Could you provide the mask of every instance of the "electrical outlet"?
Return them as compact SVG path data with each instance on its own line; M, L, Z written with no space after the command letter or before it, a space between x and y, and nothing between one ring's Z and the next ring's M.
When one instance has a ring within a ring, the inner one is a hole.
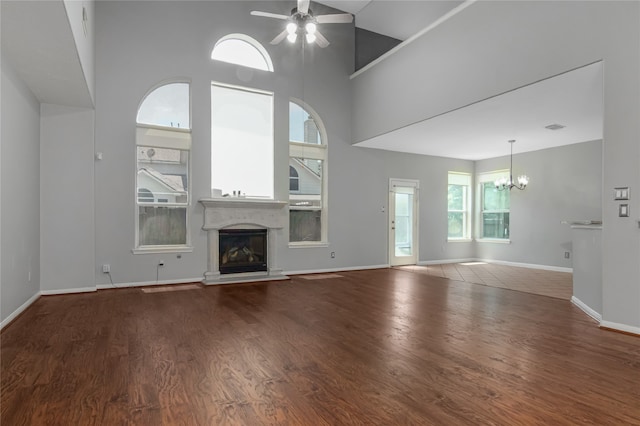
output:
M331 252L330 256L331 258L335 258L335 252Z
M103 264L102 267L102 272L105 273L110 273L110 264Z
M164 266L165 264L163 260L161 260L158 262L158 266Z
M570 253L569 251L565 251L564 253L564 257L565 259L569 259L570 257Z

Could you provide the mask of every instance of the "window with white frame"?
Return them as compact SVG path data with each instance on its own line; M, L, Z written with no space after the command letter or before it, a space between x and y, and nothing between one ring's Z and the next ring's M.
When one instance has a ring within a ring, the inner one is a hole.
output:
M471 175L466 173L448 172L448 240L463 240L471 238L470 214L471 198Z
M212 83L211 90L211 109L212 123L211 146L211 188L229 196L241 196L255 198L274 199L274 139L273 116L273 93L249 88Z
M480 204L479 221L479 233L481 239L488 239L509 240L510 236L510 193L508 190L498 191L495 185L495 181L504 176L508 177L508 171L497 171L479 175L478 179L479 185L479 200Z
M273 65L270 56L261 44L253 38L244 34L229 34L218 41L214 47L211 54L211 59L243 66L260 70L274 72Z
M188 248L190 243L188 209L190 204L189 187L190 183L189 168L191 145L190 114L190 83L179 82L161 85L146 95L138 110L136 136L136 250L139 252L159 250L180 251Z
M326 163L327 155L326 134L318 116L309 106L297 101L290 101L289 106L289 165L290 169L289 212L290 223L289 230L289 240L292 245L301 245L327 242L327 232L326 219L327 215L326 194Z

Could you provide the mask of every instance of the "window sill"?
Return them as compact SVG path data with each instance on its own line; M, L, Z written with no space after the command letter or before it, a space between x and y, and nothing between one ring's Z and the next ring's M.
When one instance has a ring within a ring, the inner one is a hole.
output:
M189 253L193 252L193 247L189 246L160 246L156 247L148 247L132 249L132 253L137 255L138 254L149 254L172 253Z
M465 243L472 242L473 240L469 238L451 238L446 240L449 243Z
M497 239L484 238L480 239L476 239L476 242L483 243L490 243L505 244L509 244L511 243L510 239Z
M330 243L326 242L290 242L288 245L289 248L317 248L328 247Z

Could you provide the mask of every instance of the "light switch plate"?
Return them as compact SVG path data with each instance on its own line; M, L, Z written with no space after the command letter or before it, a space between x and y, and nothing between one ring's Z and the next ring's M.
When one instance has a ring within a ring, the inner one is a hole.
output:
M614 189L614 199L617 200L629 200L629 188L627 187L617 187L615 188Z
M619 217L629 217L629 205L627 204L620 204L619 207Z

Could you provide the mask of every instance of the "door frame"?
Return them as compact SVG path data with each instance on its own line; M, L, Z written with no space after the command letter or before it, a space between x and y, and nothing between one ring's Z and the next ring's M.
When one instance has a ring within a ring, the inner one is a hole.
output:
M387 228L387 245L388 261L390 266L398 266L402 264L417 264L419 257L419 179L411 179L389 178L389 189ZM412 254L410 263L398 263L395 254L395 232L394 228L395 210L395 187L409 187L414 188L413 207L413 221L412 225L413 229Z

